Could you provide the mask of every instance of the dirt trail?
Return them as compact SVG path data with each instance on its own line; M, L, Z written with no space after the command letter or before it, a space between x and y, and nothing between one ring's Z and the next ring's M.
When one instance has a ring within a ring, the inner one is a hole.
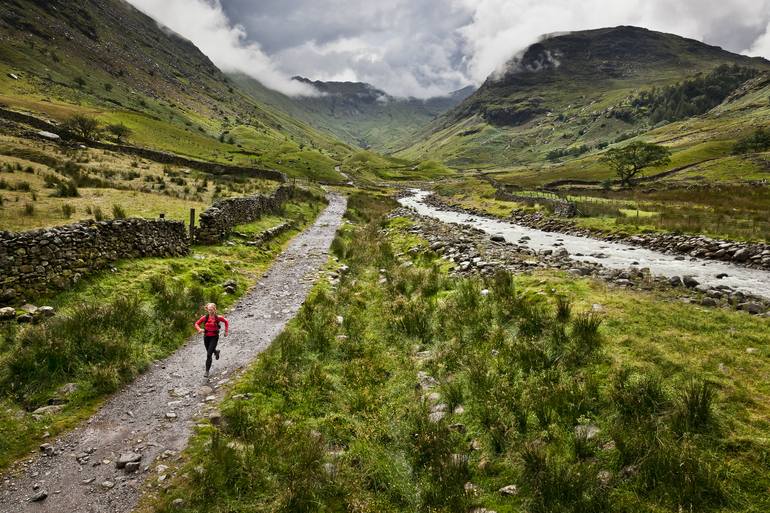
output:
M56 454L52 456L37 455L26 460L0 483L0 512L72 512L130 512L139 500L142 482L149 475L144 469L158 458L173 457L168 451L178 452L184 449L196 420L213 412L222 395L221 388L235 372L249 364L270 342L296 313L316 279L320 268L326 262L330 245L346 207L346 198L331 193L329 205L312 226L294 239L252 291L244 297L228 315L233 329L231 335L220 342L221 359L214 362L210 380L203 377L205 354L201 338L193 337L174 354L155 366L111 399L89 420L73 431L52 442ZM130 474L116 468L116 461L122 453L141 453L138 471ZM31 497L43 490L47 492L47 499L32 503Z

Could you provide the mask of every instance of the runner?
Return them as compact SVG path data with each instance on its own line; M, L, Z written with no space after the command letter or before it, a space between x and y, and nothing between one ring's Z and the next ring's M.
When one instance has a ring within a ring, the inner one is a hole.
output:
M208 377L212 361L212 354L218 360L220 356L220 352L217 348L217 344L219 339L219 332L221 328L221 323L224 323L225 329L224 335L228 337L229 329L229 322L225 317L217 315L217 307L215 303L208 303L205 307L207 314L203 315L195 324L196 329L199 333L204 332L204 344L207 354L205 369L205 377ZM203 329L200 325L203 324Z

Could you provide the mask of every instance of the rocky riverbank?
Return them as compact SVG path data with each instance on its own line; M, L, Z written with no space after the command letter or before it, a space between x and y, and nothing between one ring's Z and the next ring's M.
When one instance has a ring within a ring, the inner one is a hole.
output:
M429 249L455 265L453 272L458 275L475 274L490 275L501 269L517 272L528 272L539 269L557 269L566 271L574 275L601 279L617 287L642 290L676 291L681 300L709 307L724 307L741 310L756 315L767 315L770 310L770 301L749 295L725 285L710 287L699 284L694 278L687 276L665 277L652 275L649 269L634 267L624 270L609 269L597 263L572 260L567 249L559 248L537 251L527 246L528 237L524 237L515 243L506 242L501 236L490 236L480 229L454 224L449 224L427 217L416 214L413 210L401 207L393 211L392 217L408 217L416 223L409 229L411 233L427 240ZM416 253L425 249L416 247L409 250Z
M562 219L557 219L541 213L516 211L506 220L516 224L547 232L557 232L567 235L589 237L610 242L618 242L674 255L723 261L759 269L770 270L770 245L758 243L746 243L713 239L703 236L671 234L647 234L630 236L617 234L608 234L602 231L576 227L572 222ZM425 199L426 204L442 209L490 218L487 213L476 209L464 209L447 203L440 196L433 194Z

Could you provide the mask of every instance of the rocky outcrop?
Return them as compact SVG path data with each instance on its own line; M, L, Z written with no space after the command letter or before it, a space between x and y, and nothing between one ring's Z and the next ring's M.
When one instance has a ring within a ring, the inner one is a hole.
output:
M91 220L63 226L17 233L0 231L0 304L16 303L73 285L83 276L95 270L101 269L120 259L156 256L175 256L187 254L189 250L189 239L183 222L132 218L97 222Z
M277 212L289 198L293 196L295 188L291 186L281 186L270 195L258 195L223 199L216 202L206 210L200 214L200 225L195 231L196 242L203 244L215 244L227 238L235 226L252 222L267 214Z

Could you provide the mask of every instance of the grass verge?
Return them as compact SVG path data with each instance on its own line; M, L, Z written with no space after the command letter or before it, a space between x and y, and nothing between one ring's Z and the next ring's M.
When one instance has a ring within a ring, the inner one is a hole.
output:
M0 468L4 468L41 442L46 432L51 437L89 416L105 397L117 390L156 361L172 353L193 333L192 323L206 302L213 301L226 310L245 292L293 236L313 221L324 205L318 196L304 196L303 201L286 204L279 216L270 216L270 221L292 221L293 229L258 247L243 244L194 247L190 256L175 258L149 258L118 262L113 269L92 275L73 289L43 300L57 309L57 315L41 324L19 328L13 323L5 323L0 331L0 405ZM226 294L222 284L228 280L236 280L236 294ZM32 411L46 405L54 406L55 411L33 416ZM257 220L255 226L263 225L263 220Z

